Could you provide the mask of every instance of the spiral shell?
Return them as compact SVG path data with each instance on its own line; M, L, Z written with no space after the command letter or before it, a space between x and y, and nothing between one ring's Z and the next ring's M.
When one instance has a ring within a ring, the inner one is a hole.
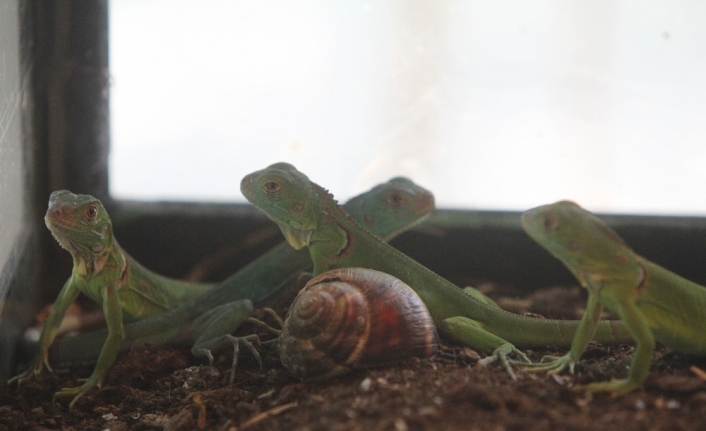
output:
M279 345L281 361L290 372L304 378L333 376L344 373L351 369L383 365L399 362L413 356L423 357L435 354L438 348L438 338L435 327L426 307L417 294L399 279L378 271L360 268L341 268L324 273L309 281L294 301L286 318Z

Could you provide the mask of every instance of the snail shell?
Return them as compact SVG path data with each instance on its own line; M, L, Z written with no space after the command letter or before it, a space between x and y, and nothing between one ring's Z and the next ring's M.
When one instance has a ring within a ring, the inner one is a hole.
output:
M435 354L438 348L438 337L435 326L423 301L411 288L395 277L378 271L360 268L341 268L324 273L310 280L295 299L287 315L279 342L280 355L283 365L292 373L301 377L325 377L345 373L351 369L383 365L399 362L414 356L423 357Z

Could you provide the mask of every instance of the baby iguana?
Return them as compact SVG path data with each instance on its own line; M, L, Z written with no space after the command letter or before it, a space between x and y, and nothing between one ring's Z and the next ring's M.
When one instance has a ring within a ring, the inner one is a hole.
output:
M10 379L8 383L15 381L19 384L41 373L44 367L51 371L48 359L48 352L66 310L81 292L102 306L108 329L107 337L102 345L94 371L83 385L73 388L65 388L56 393L55 397L74 396L71 405L91 388L101 383L107 370L112 366L124 336L123 322L161 314L201 295L212 288L213 284L181 282L158 275L145 268L127 254L118 244L113 235L111 219L100 201L92 196L74 194L62 189L51 194L45 220L47 226L61 246L71 253L73 260L72 274L61 290L42 329L38 351L26 371Z
M305 251L296 251L283 242L261 256L203 295L163 314L124 325L125 337L119 349L155 347L166 344L193 344L192 353L196 356L206 356L211 362L214 354L231 345L234 350L231 381L237 364L239 343L251 348L247 337L234 337L230 335L243 323L249 319L254 308L261 308L290 293L292 297L302 285L301 274L311 270L311 260ZM373 232L388 240L422 220L434 209L434 199L431 193L406 178L395 178L350 200L345 206L353 216ZM95 359L106 337L106 330L101 330L57 339L51 349L51 362L62 362Z
M595 216L572 202L563 201L529 210L522 217L523 226L528 235L565 264L589 294L587 307L568 354L560 357L547 357L548 362L531 365L530 370L544 370L555 374L568 367L571 372L590 341L594 338L599 316L604 306L617 313L634 338L637 344L627 379L589 384L579 388L591 392L607 391L618 394L626 393L642 386L648 374L656 341L683 353L706 356L706 288L683 278L634 253L616 233Z
M494 353L482 363L499 359L514 378L507 357L511 353L529 363L528 357L515 347L556 346L568 346L578 325L577 321L561 321L531 318L504 311L477 299L385 243L356 223L336 202L330 193L310 180L289 163L278 163L246 176L241 183L241 190L245 197L278 223L288 242L297 249L307 246L314 264L314 276L333 268L360 267L378 270L397 277L415 290L425 303L441 335L481 351ZM619 324L600 322L596 340L612 344L630 341L629 333Z

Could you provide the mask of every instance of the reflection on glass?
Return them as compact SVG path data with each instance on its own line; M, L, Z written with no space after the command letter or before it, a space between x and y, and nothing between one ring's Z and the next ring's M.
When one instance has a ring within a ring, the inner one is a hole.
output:
M706 57L701 54L706 42L706 3L684 1L623 3L537 1L517 2L434 1L344 2L117 0L111 2L112 143L111 190L119 198L159 199L242 200L237 187L242 176L275 161L290 161L342 200L392 176L405 175L434 191L440 207L523 209L566 197L594 211L706 214L706 196L697 186L706 183L706 122Z

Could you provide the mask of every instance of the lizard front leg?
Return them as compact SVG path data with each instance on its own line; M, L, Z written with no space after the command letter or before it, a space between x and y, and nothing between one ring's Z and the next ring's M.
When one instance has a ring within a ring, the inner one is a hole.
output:
M632 301L625 299L615 310L620 317L622 321L635 338L637 345L634 354L627 379L616 379L606 382L600 382L575 387L578 390L584 390L589 393L600 392L610 392L616 395L623 394L642 387L647 377L655 346L655 340L653 334L645 317Z
M509 374L513 380L517 380L510 363L530 362L526 355L510 343L503 339L483 329L479 323L466 317L458 316L445 319L437 325L439 333L444 337L477 350L487 352L492 352L492 355L480 361L480 365L486 365L498 360ZM519 357L519 361L513 360L509 360L508 356L513 354Z
M555 374L560 372L567 368L573 374L575 365L586 349L595 334L603 307L599 301L596 294L589 294L586 311L583 315L573 339L570 351L566 354L562 356L546 356L542 358L542 362L537 363L521 364L529 371L546 371L550 374Z
M124 338L124 333L122 311L118 294L118 286L114 283L108 283L101 295L103 302L103 309L108 329L108 334L92 374L86 379L82 385L72 388L64 388L54 394L54 398L70 396L75 396L68 407L72 408L79 399L94 387L100 387L107 372L114 362L120 349L120 345Z
M24 372L9 379L7 384L17 381L19 385L30 379L39 375L45 366L51 372L53 372L48 360L48 351L56 336L57 331L66 312L71 303L74 301L80 292L75 286L73 282L73 277L70 277L65 283L56 300L43 326L38 348L39 350L35 355L28 367Z
M243 323L248 322L254 323L264 327L272 332L279 333L276 329L272 328L260 321L251 317L253 310L252 301L245 299L224 304L201 316L193 324L195 333L200 333L191 350L193 355L197 357L208 357L209 364L213 364L213 354L220 352L232 344L233 350L233 362L232 360L230 382L233 383L241 346L247 347L262 367L262 361L261 357L253 345L253 341L259 345L259 337L255 334L242 337L231 336Z
M225 336L232 333L251 317L253 310L253 306L250 300L245 299L231 302L221 305L198 317L192 324L192 329L198 336L195 341L191 350L192 354L197 357L205 357L209 359L209 364L213 364L213 352L218 353L232 342Z

